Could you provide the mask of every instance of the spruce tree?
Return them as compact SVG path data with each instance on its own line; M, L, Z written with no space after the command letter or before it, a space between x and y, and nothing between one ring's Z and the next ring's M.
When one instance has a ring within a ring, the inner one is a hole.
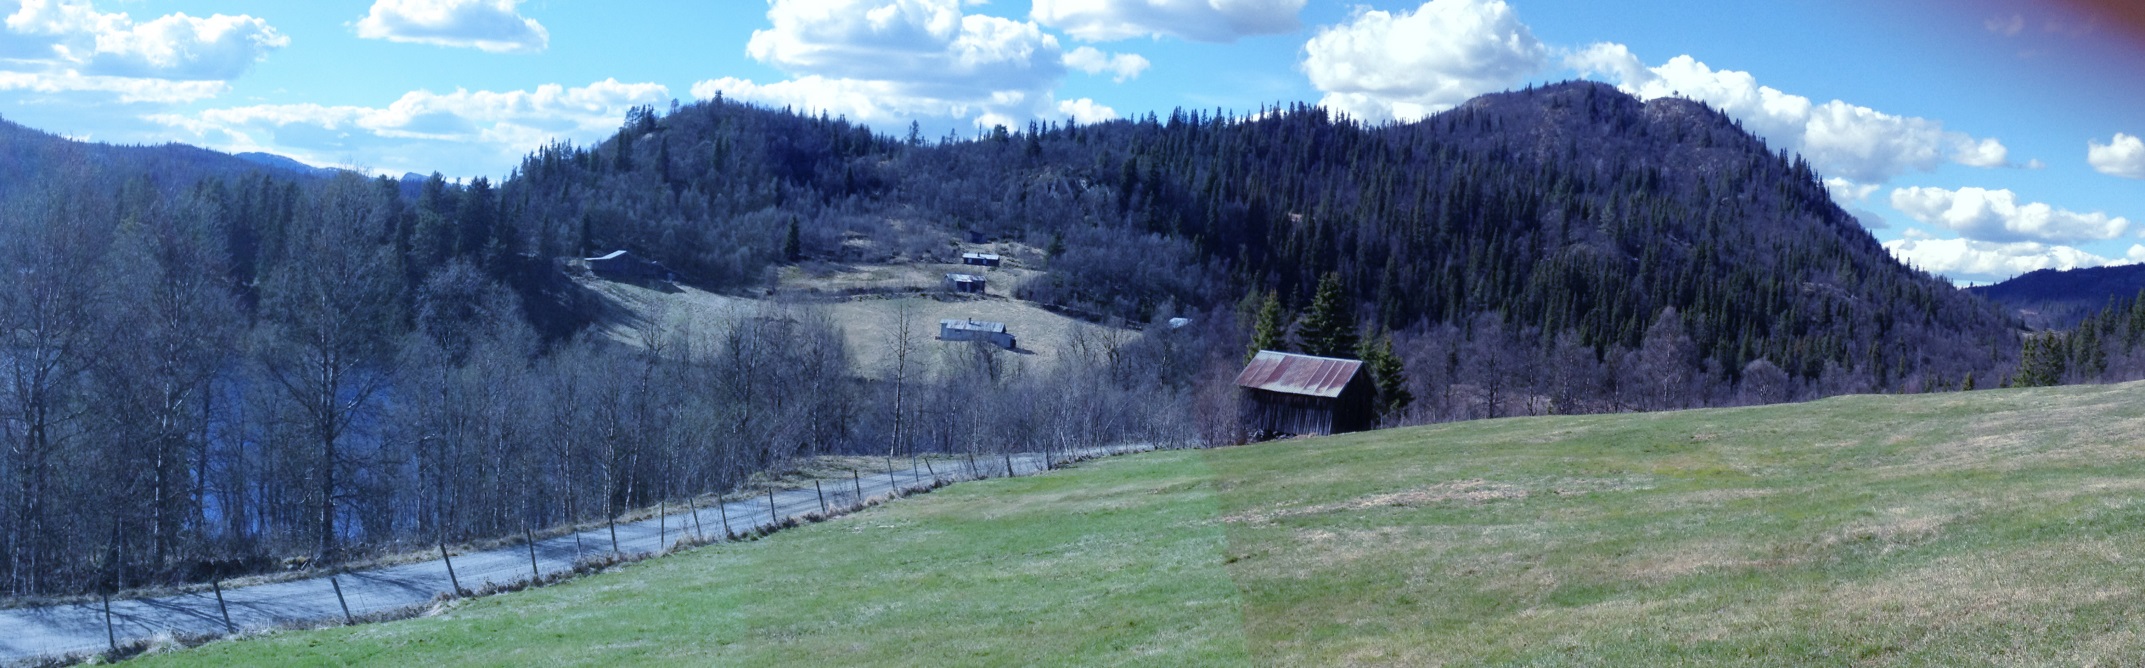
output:
M797 218L792 216L789 222L784 243L784 257L789 262L794 263L802 260L801 242L799 224Z
M1284 334L1283 318L1277 292L1269 291L1258 309L1252 341L1246 356L1246 362L1255 357L1260 350L1281 350Z
M1358 339L1353 305L1345 294L1338 273L1330 273L1322 278L1312 304L1299 323L1298 335L1301 351L1310 355L1326 357L1352 357L1357 353Z
M1400 414L1415 400L1408 388L1404 361L1395 353L1391 333L1386 332L1374 341L1364 340L1358 355L1364 362L1364 367L1371 373L1377 394L1377 416L1381 420Z

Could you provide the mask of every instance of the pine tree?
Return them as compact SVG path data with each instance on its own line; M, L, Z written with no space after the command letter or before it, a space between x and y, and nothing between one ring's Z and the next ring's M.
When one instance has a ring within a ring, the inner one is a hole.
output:
M789 222L784 243L784 255L787 261L793 263L800 261L802 257L799 223L796 217L792 216Z
M1357 352L1358 338L1353 305L1345 294L1338 273L1330 273L1322 278L1312 304L1299 323L1298 335L1301 351L1307 354L1325 357L1351 357Z
M1377 416L1382 420L1401 414L1415 399L1407 388L1407 378L1403 360L1395 353L1391 333L1386 332L1374 341L1365 340L1359 349L1359 356L1370 373L1377 392Z
M1262 350L1281 350L1284 334L1283 318L1277 292L1269 291L1266 295L1257 312L1255 328L1250 348L1246 355L1247 362L1254 357Z

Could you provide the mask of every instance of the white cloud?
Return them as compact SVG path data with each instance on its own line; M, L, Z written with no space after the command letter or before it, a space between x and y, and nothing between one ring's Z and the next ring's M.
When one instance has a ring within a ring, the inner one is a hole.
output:
M89 93L114 96L121 102L185 102L214 96L228 89L224 82L237 78L272 51L288 46L290 40L260 18L218 14L203 18L176 13L137 23L126 13L101 13L87 0L22 0L14 12L6 16L0 64L0 90L21 90L42 93Z
M2131 179L2145 179L2145 139L2118 132L2109 142L2104 144L2097 140L2088 141L2088 163L2101 173Z
M2026 21L2022 15L2015 14L2009 17L1994 17L1984 20L1984 26L1989 32L2009 37L2014 37L2020 34L2026 27Z
M1065 55L1064 62L1067 67L1091 74L1111 73L1115 81L1122 82L1139 76L1142 72L1150 67L1150 62L1145 58L1137 54L1110 54L1086 45L1075 49Z
M1824 184L1835 201L1843 204L1863 201L1880 189L1881 185L1873 184L1861 184L1848 179L1837 177L1832 177L1824 179Z
M354 25L360 38L461 48L473 48L495 53L544 51L548 45L548 30L537 21L520 16L515 7L523 0L376 0L367 15Z
M1033 20L1087 41L1106 41L1142 37L1170 36L1200 42L1231 42L1246 36L1292 32L1300 26L1298 16L1307 0L1033 0L1030 16Z
M2111 259L2071 247L2030 242L1999 243L1959 239L1934 239L1916 235L1882 244L1900 261L1948 277L1980 283L1992 283L2041 269L2065 270L2133 263L2145 254L2145 247L2134 247L2128 260Z
M1802 154L1822 173L1864 183L1882 183L1908 171L1928 171L1947 161L1974 167L2008 166L2009 151L2000 141L1947 130L1939 120L1893 115L1838 100L1821 103L1759 84L1747 71L1715 70L1687 55L1676 57L1659 67L1648 67L1622 44L1596 44L1566 57L1567 65L1585 75L1601 75L1642 100L1676 97L1702 101L1742 121L1748 128L1777 145L1786 146Z
M1477 95L1510 87L1543 68L1550 52L1503 0L1430 0L1413 11L1396 14L1378 10L1360 10L1347 22L1320 30L1305 46L1306 56L1302 66L1314 87L1325 93L1320 105L1368 121L1412 121L1457 105Z
M46 94L69 93L91 93L116 97L117 101L124 104L143 103L176 104L211 98L226 92L230 86L224 81L178 81L162 79L82 75L78 72L30 73L0 71L0 91L27 91Z
M2129 229L2130 221L2101 212L2080 213L2042 203L2021 203L2013 191L1964 188L1955 191L1938 188L1911 187L1894 190L1890 198L1893 208L1923 223L1952 230L1975 240L2001 242L2032 240L2058 242L2113 239Z
M499 92L458 90L445 94L415 90L384 106L264 105L211 109L190 115L166 114L149 116L149 120L192 135L196 142L226 151L271 151L314 164L342 164L357 156L391 156L402 163L366 165L383 171L442 171L463 175L500 174L527 153L551 141L593 142L615 131L630 107L660 104L671 97L666 86L650 83L623 83L610 79L574 89L551 83L529 90Z
M1058 103L1058 109L1061 115L1082 123L1093 123L1110 121L1120 118L1119 112L1110 107L1102 105L1089 98L1080 98L1075 100L1062 101Z
M1067 73L1066 56L1056 39L1035 24L982 15L962 15L960 0L772 0L768 15L771 27L754 32L747 45L747 54L796 76L789 80L764 84L736 77L702 81L691 87L695 97L725 96L767 104L840 114L863 123L887 123L929 115L971 120L978 125L1014 125L1026 119L1056 117L1059 113L1051 91Z

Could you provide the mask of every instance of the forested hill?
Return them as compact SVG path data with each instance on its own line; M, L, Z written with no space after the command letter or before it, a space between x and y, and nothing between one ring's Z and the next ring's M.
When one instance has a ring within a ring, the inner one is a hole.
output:
M2114 301L2132 298L2145 288L2145 265L2127 265L2064 270L2047 269L2031 272L1997 284L1968 288L1971 292L2019 315L2030 326L2040 329L2070 329Z
M206 179L233 179L260 172L285 180L323 175L322 171L279 156L260 156L276 160L251 159L181 144L149 146L127 146L75 141L0 119L0 201L23 195L25 188L41 187L58 179L109 183L115 187L130 180L139 180L167 195L192 187Z
M968 140L883 137L842 121L808 117L717 99L661 113L638 110L617 135L591 148L553 147L534 154L502 188L504 209L520 212L508 231L546 256L623 246L650 254L717 288L755 285L783 258L785 231L795 223L804 258L840 261L945 259L960 231L972 229L1050 249L1048 280L1026 286L1024 296L1144 320L1160 308L1187 309L1252 300L1269 289L1291 310L1307 305L1322 274L1337 273L1371 327L1420 332L1455 324L1466 338L1490 319L1519 345L1542 349L1567 333L1609 365L1638 346L1664 308L1690 337L1688 362L1728 381L1763 359L1809 382L1830 376L1826 391L1947 385L1973 371L1996 372L2017 355L2015 328L1996 310L1933 276L1903 267L1833 201L1806 163L1776 152L1715 110L1681 99L1642 103L1606 85L1580 82L1487 96L1418 123L1370 128L1301 104L1240 119L1195 111L1097 124L1032 125Z

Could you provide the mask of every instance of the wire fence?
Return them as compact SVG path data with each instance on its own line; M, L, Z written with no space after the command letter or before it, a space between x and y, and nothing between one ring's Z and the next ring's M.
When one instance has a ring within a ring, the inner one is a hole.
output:
M0 610L0 663L11 664L105 655L120 656L156 644L202 642L214 638L268 630L360 623L410 616L455 597L483 595L559 580L615 563L664 554L672 550L778 530L802 522L845 514L881 500L966 480L1031 475L1079 460L1150 451L1153 446L1123 445L1064 452L967 456L948 461L917 460L907 469L890 466L884 474L856 472L848 479L817 479L809 486L727 498L718 504L685 506L657 517L539 539L531 534L509 546L455 553L442 547L441 558L289 581L227 588L212 582L210 590L163 596Z

